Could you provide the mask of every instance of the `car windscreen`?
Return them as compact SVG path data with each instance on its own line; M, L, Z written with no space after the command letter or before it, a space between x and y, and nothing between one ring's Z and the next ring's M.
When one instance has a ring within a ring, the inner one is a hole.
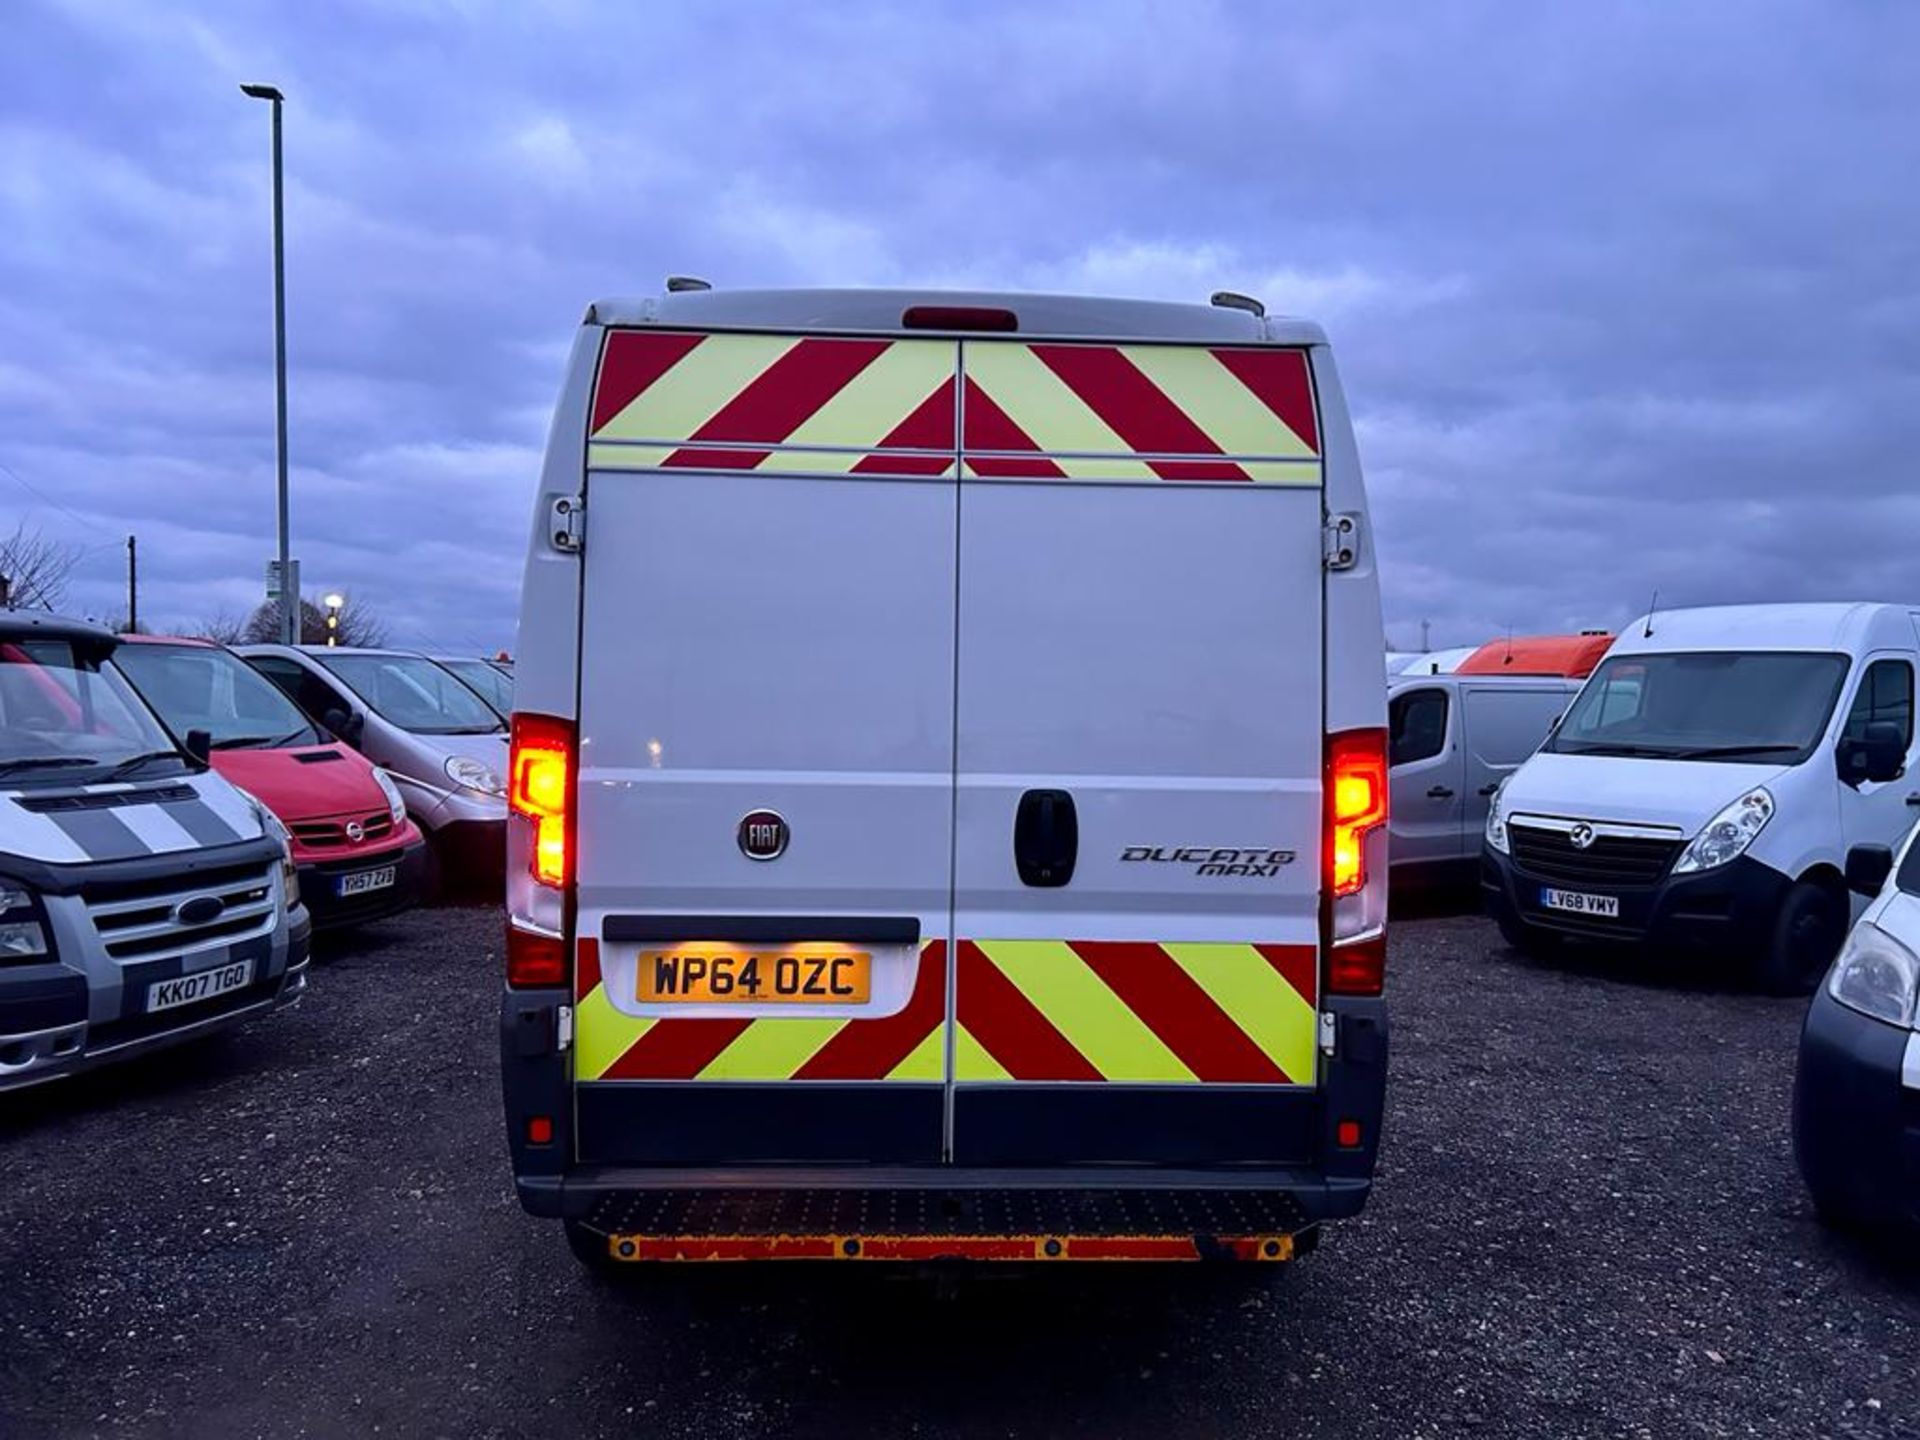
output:
M1631 654L1607 658L1588 681L1546 748L1556 753L1741 762L1799 763L1810 755L1824 733L1850 665L1845 655L1801 652L1728 651Z
M113 663L179 736L196 729L208 731L214 748L259 748L319 744L322 737L284 694L236 656L218 647L128 642L116 651Z
M502 730L501 717L468 686L433 661L421 656L328 653L321 651L314 657L362 698L373 711L400 728L418 734L475 734Z
M0 642L0 775L9 784L69 781L98 782L106 772L146 757L184 761L172 739L121 675L101 663L99 655L60 640Z
M511 714L513 701L513 684L512 679L486 661L453 659L438 662L452 671L486 700L490 706L504 718Z

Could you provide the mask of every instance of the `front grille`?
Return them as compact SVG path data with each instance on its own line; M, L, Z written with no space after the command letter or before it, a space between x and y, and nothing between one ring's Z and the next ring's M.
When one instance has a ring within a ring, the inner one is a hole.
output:
M270 933L276 920L270 867L254 865L238 872L193 879L173 876L166 888L135 896L86 902L89 916L109 956L148 959L184 953L213 943L227 943ZM184 919L179 911L186 902L211 896L222 902L216 913Z
M382 840L391 834L394 827L390 812L383 810L370 815L295 822L290 828L293 835L304 847L315 849L340 848ZM350 821L359 823L363 832L358 840L350 840L345 829Z
M1596 835L1589 849L1575 848L1565 831L1533 827L1520 822L1509 822L1508 831L1515 868L1537 878L1573 886L1594 886L1602 889L1651 886L1660 880L1682 845L1680 839Z

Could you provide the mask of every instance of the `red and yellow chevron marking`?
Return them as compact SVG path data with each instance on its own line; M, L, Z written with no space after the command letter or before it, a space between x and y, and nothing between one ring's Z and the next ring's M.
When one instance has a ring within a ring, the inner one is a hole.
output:
M590 423L590 464L603 469L795 469L828 474L949 475L955 467L957 345L951 340L901 340L617 330L608 334L601 359Z
M1317 1035L1317 951L1310 945L1002 940L960 941L956 977L957 1017L955 1081L1064 1081L1157 1083L1313 1084Z
M1305 351L1272 347L1226 347L698 333L638 329L609 331L601 357L589 427L589 464L599 469L691 469L983 479L1245 482L1314 486L1320 484L1320 445L1311 372Z
M681 1018L634 1017L615 1008L601 983L598 940L581 938L577 950L574 1072L576 1081L653 1080L750 1080L944 1082L945 1074L946 943L939 940L922 942L914 987L904 1008L894 1015L870 1019L830 1017Z
M1304 351L1280 348L996 342L969 342L964 348L963 473L984 478L1123 479L1193 481L1252 481L1314 486L1320 483L1318 428L1310 368Z

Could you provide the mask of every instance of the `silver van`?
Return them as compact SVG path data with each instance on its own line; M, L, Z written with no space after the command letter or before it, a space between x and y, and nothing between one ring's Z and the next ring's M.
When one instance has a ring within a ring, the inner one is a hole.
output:
M314 719L389 772L398 785L409 813L429 839L433 878L492 883L500 876L504 857L506 728L499 715L465 683L426 656L398 650L266 644L239 647L238 652Z
M1537 750L1581 688L1585 680L1548 675L1528 676L1436 674L1408 674L1389 678L1390 860L1396 881L1417 885L1472 884L1490 801L1503 780Z

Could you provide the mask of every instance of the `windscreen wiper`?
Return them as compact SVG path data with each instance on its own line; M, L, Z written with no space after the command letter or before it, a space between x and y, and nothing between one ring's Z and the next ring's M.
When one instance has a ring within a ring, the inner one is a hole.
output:
M176 749L165 749L146 752L130 757L114 766L107 776L109 781L125 778L142 766L153 761L161 759L175 759L186 763L188 758Z
M36 756L0 761L0 774L10 773L19 770L76 766L81 765L91 766L98 762L86 757L74 756Z
M1676 758L1687 759L1710 758L1731 758L1737 756L1798 753L1803 748L1799 745L1780 743L1724 745L1695 748L1676 752Z

